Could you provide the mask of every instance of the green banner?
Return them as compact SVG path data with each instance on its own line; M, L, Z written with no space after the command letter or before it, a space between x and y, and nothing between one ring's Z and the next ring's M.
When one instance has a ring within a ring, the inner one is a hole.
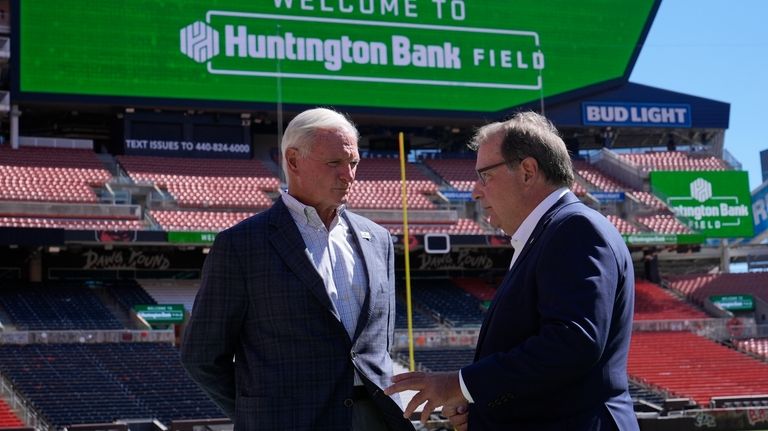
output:
M707 237L722 238L753 237L753 225L751 213L751 199L747 172L743 171L655 171L650 173L650 182L653 193L671 209L677 218L694 232Z
M173 304L169 305L135 305L134 308L137 314L150 324L157 324L180 323L184 321L184 306L180 304Z
M217 232L182 231L168 231L168 243L193 244L211 244L214 242Z
M20 94L30 93L187 99L212 101L339 105L370 107L492 112L612 80L625 78L631 62L642 44L643 33L657 6L659 0L636 0L629 2L597 0L570 1L506 0L191 0L100 2L77 0L38 0L20 2L19 54Z
M622 235L627 245L685 245L700 244L706 240L702 235L694 234L670 234L648 233L637 233L633 234L624 234Z
M753 311L755 307L753 295L715 295L709 297L711 302L720 308L731 311Z

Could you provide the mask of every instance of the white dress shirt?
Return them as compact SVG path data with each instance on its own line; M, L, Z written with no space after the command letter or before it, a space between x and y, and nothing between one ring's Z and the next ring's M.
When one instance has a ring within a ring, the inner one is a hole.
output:
M286 192L282 192L282 198L299 230L306 246L305 252L325 284L326 290L350 338L353 338L368 286L366 268L351 231L345 219L341 216L346 209L342 204L338 209L328 229L324 224L314 207L305 205ZM362 382L355 372L355 384L361 386Z

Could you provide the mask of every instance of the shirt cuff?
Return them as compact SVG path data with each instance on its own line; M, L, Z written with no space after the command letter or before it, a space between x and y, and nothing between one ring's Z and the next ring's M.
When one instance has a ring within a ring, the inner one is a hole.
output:
M466 386L462 375L462 371L460 369L459 372L459 382L462 393L465 399L470 403L474 403L474 401Z

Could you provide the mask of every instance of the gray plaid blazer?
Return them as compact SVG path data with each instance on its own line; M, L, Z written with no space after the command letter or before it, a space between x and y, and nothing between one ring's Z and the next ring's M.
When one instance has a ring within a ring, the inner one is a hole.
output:
M331 302L323 282L306 254L303 240L284 202L280 198L271 208L219 233L204 265L201 286L185 331L181 351L182 362L190 375L234 422L236 430L350 430L352 418L353 369L358 371L369 393L393 430L413 430L410 422L403 419L400 405L381 391L391 382L392 362L388 351L392 347L395 316L394 257L392 241L388 231L365 218L347 211L345 215L365 262L369 285L355 334L351 341Z

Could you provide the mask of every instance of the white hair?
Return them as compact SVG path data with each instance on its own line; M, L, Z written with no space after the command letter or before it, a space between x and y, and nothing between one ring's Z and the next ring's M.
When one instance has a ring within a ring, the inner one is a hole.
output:
M355 139L355 141L359 141L359 133L354 124L346 116L331 109L325 108L316 108L300 112L288 125L283 135L281 145L281 158L283 171L287 173L287 163L285 155L289 148L293 148L297 149L300 157L304 158L308 156L315 141L315 135L317 131L340 131Z

